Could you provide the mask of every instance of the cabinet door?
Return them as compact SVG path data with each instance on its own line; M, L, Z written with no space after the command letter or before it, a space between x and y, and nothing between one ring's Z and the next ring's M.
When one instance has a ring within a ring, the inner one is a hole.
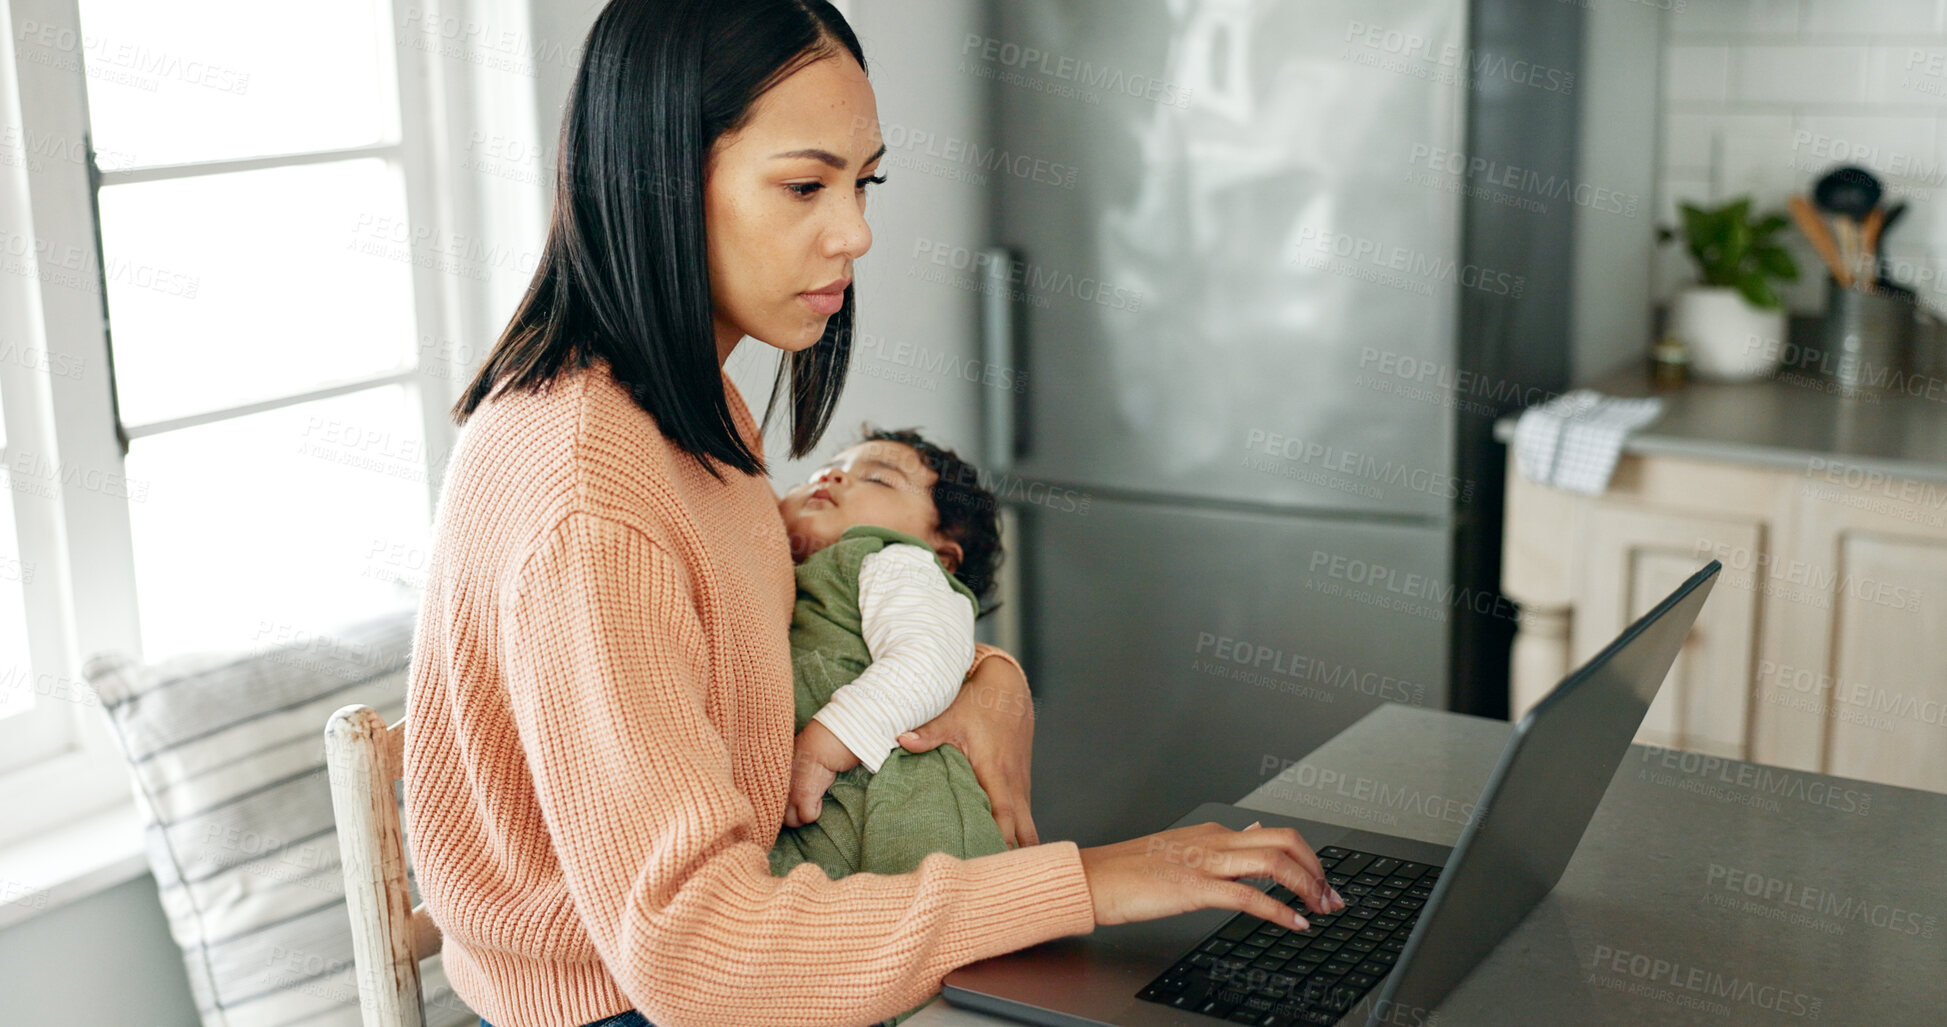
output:
M1598 504L1590 511L1581 569L1581 598L1572 620L1570 646L1573 663L1581 665L1712 558L1725 558L1726 567L1663 684L1636 738L1638 743L1737 758L1747 758L1747 710L1758 621L1758 584L1749 573L1738 574L1733 565L1763 562L1764 532L1759 522Z
M1833 591L1832 673L1810 678L1814 688L1824 693L1828 713L1825 773L1947 792L1947 664L1947 540L1855 533L1838 538L1839 568Z
M1774 560L1764 616L1767 643L1761 655L1752 703L1754 761L1910 787L1947 791L1947 513L1947 485L1895 479L1861 485L1809 474L1795 488L1784 528L1788 559Z

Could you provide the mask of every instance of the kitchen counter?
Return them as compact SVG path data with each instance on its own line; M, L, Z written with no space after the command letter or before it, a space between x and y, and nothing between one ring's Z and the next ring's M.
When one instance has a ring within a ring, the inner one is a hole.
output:
M1803 474L1809 470L1827 472L1838 466L1917 480L1947 482L1947 380L1916 376L1906 379L1910 391L1847 399L1823 387L1830 383L1792 371L1777 379L1743 384L1687 383L1675 389L1657 390L1645 369L1634 369L1587 384L1603 394L1625 397L1662 396L1665 402L1662 416L1626 441L1624 453L1670 456L1780 468ZM1511 441L1516 414L1496 423L1495 437L1505 443Z
M1947 850L1947 795L1634 745L1626 756L1559 885L1438 1008L1436 1023L1457 1027L1478 1024L1904 1024L1938 1021L1940 973L1947 964L1947 901L1939 884L1940 853ZM1395 704L1381 706L1239 802L1244 807L1451 844L1465 823L1429 796L1471 800L1483 785L1512 727L1502 722ZM949 1006L941 998L906 1022L913 1027L998 1027L1008 1021Z

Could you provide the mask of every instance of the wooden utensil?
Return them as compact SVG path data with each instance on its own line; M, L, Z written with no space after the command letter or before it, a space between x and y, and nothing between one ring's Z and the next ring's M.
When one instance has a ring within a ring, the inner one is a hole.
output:
M1832 224L1842 262L1847 272L1846 279L1841 281L1841 285L1849 288L1852 281L1856 281L1859 264L1859 223L1847 215L1835 215Z
M1788 205L1795 222L1800 230L1812 244L1835 278L1845 287L1850 287L1851 280L1850 275L1841 257L1830 230L1814 208L1809 198L1802 194L1794 194L1789 198Z
M1876 206L1868 213L1862 228L1862 252L1865 265L1861 279L1869 284L1877 281L1879 262L1879 241L1887 216L1887 209L1882 206Z

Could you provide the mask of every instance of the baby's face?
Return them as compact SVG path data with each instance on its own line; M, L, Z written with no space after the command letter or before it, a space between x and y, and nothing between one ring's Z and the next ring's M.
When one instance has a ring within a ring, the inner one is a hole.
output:
M791 541L795 561L837 541L848 528L862 524L890 528L921 538L937 550L952 544L937 532L938 518L931 494L937 475L910 446L888 441L865 441L840 452L829 464L813 473L807 482L791 488L780 500L780 511Z

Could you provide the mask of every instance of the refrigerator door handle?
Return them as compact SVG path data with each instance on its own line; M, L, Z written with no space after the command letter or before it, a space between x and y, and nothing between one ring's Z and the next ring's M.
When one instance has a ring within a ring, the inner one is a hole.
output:
M1009 278L1014 256L1005 246L984 248L980 254L982 289L982 357L984 361L982 399L985 461L993 471L1011 470L1015 457L1025 454L1025 441L1018 433L1018 411L1014 383L1020 371L1016 359L1016 330ZM1008 384L1006 388L986 383L994 379Z

